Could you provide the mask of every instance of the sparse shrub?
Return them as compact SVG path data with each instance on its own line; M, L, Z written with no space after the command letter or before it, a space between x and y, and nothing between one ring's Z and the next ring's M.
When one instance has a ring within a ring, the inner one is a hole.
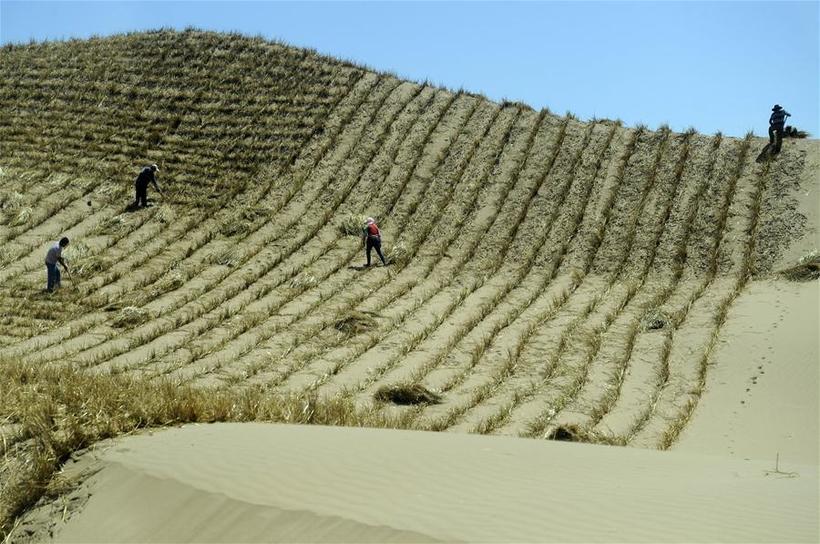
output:
M419 384L400 384L391 386L382 386L374 393L374 399L380 402L388 402L400 405L437 404L441 402L441 396Z

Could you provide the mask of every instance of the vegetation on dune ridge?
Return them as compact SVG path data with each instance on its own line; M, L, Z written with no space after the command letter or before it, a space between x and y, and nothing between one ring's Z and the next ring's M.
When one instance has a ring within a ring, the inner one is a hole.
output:
M786 242L803 227L791 195L807 164L804 150L786 144L777 160L758 165L753 159L760 140L622 126L621 122L553 115L507 99L495 104L478 94L434 87L263 39L193 30L163 30L92 39L4 46L0 52L0 143L9 152L0 161L0 448L0 523L7 534L22 511L53 492L52 475L70 454L99 440L147 427L214 421L273 421L491 433L665 449L672 445L696 409L728 309L749 280L769 272ZM74 270L55 294L42 294L44 246L66 233L73 241L64 254ZM164 193L155 206L132 214L126 211L138 166L158 162ZM389 267L364 268L359 237L365 217L377 218ZM799 279L816 277L814 252L785 274Z

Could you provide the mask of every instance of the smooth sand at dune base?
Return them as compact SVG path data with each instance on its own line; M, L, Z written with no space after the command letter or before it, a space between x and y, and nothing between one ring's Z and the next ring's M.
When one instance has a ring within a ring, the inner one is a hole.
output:
M84 503L72 513L67 508L60 517L35 509L27 523L39 515L57 522L51 528L57 542L356 541L481 541L504 542L622 541L817 541L817 466L788 464L775 474L773 462L668 452L511 438L421 432L247 423L237 424L192 425L102 443L67 467L67 471L99 470L65 500L66 504Z

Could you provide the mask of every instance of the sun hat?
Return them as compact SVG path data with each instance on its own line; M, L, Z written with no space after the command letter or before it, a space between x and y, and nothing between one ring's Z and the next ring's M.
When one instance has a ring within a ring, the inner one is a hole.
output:
M772 109L772 111L778 111L782 109L783 109L780 105L776 104Z
M366 224L370 224L375 223L374 219L372 217L368 217L366 220Z

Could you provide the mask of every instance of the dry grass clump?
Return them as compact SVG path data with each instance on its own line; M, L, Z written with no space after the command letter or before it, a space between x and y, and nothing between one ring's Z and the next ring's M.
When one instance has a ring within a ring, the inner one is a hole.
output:
M787 279L794 281L811 281L820 278L820 252L816 250L800 258L797 265L782 271L781 274Z
M90 375L70 367L59 368L25 364L15 361L5 361L0 366L0 390L3 402L0 408L0 419L20 427L17 442L6 451L0 471L4 477L0 482L0 540L10 532L15 518L38 501L48 489L49 483L63 462L73 453L98 441L144 428L174 425L192 422L259 421L305 424L381 427L394 428L401 426L401 421L370 410L357 409L352 400L339 398L320 399L312 395L291 395L275 396L259 387L238 391L197 389L172 382L146 382L123 376Z
M549 433L546 438L551 440L577 442L596 444L613 445L625 445L626 443L624 439L587 428L571 424L569 425L559 426Z
M291 279L289 284L291 288L300 290L308 289L317 286L319 282L316 276L307 274L301 274Z
M66 259L70 262L72 274L79 276L84 277L109 269L111 265L111 260L97 253L85 243L81 242L77 242L69 245L66 252Z
M365 223L366 217L360 214L348 214L339 218L337 221L338 228L341 233L345 235L357 236L361 236L363 227Z
M380 402L388 402L400 405L437 404L441 402L441 395L431 391L419 384L399 384L397 385L380 387L374 394L374 399Z
M122 233L129 228L129 226L123 215L117 215L105 219L98 224L91 233L92 234L117 235Z
M162 204L157 207L154 216L159 222L167 225L173 223L176 218L176 212L170 205L166 204Z
M656 308L651 310L642 318L640 323L642 331L659 330L667 326L667 324L671 322L670 317Z
M233 267L237 262L237 258L234 251L231 247L225 247L220 249L219 249L212 252L207 255L206 260L209 264L216 264L228 267Z
M21 226L27 224L30 220L33 213L33 208L29 206L21 206L10 226Z
M260 209L248 208L243 208L236 217L227 222L220 227L220 233L227 237L242 236L246 236L253 231L257 223L267 215L266 212Z
M367 313L355 311L350 311L343 318L338 320L334 325L335 329L347 335L354 335L363 333L373 329L377 326L375 319Z
M11 191L6 194L0 195L0 209L7 210L14 210L18 209L23 206L25 200L23 194L15 191Z
M809 137L811 135L806 131L800 130L795 127L791 126L786 126L784 130L784 137L802 139Z
M387 264L403 266L407 264L412 256L410 251L404 242L399 241L399 242L388 246L384 254Z
M141 308L133 306L127 306L122 308L116 317L110 322L111 326L119 328L126 328L139 325L149 320L151 316L147 311Z

